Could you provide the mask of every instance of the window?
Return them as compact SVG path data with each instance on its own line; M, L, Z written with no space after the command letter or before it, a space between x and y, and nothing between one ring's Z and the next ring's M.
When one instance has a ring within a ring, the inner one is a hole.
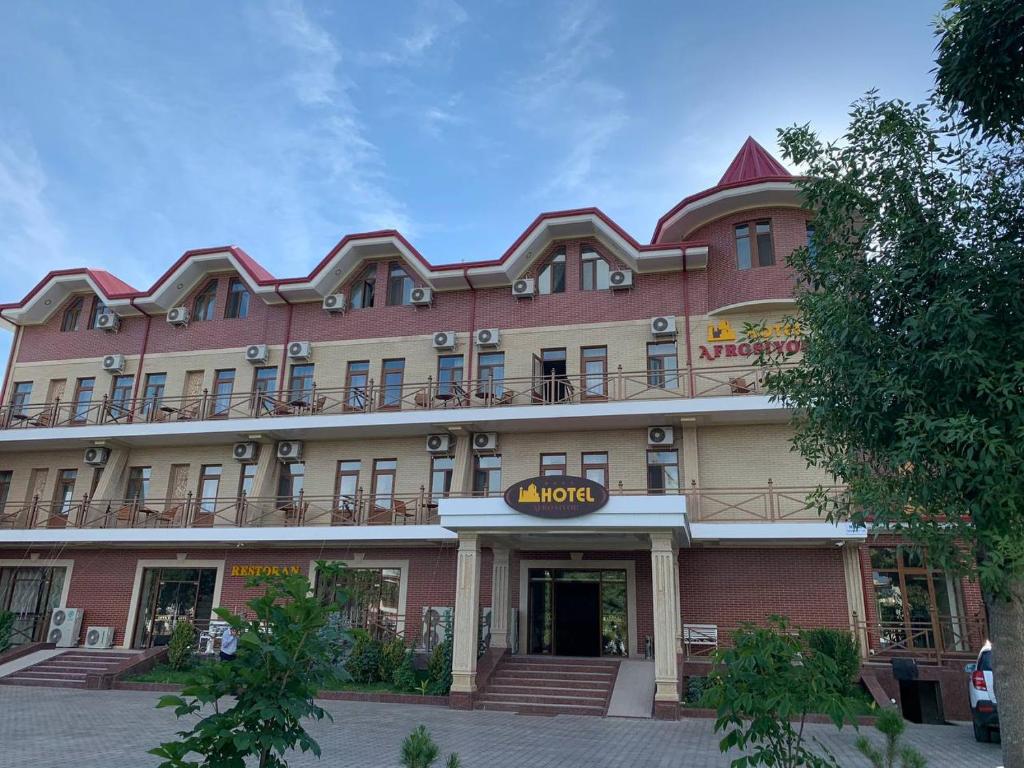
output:
M667 389L677 389L679 384L677 350L676 342L656 342L647 344L647 373L649 386Z
M382 366L380 408L400 408L402 403L402 390L405 360L401 359L383 360Z
M251 294L243 281L238 276L230 279L228 287L227 305L225 311L225 318L232 319L245 319L248 315Z
M241 465L238 494L239 499L247 498L252 495L258 464L249 462Z
M431 462L430 493L431 500L435 503L442 497L446 497L450 494L454 467L454 458L450 456L434 456Z
M152 419L161 406L166 384L166 373L151 373L146 376L144 393L143 398L143 413L146 419Z
M810 222L806 222L806 246L808 250L809 259L813 259L816 255L815 234L815 225Z
M226 418L231 411L233 387L235 379L235 369L223 369L215 371L213 386L213 397L210 407L210 418Z
M411 296L414 285L413 280L402 266L396 264L389 266L387 305L405 305L411 303Z
M90 377L86 378L79 378L77 381L74 396L74 403L71 422L75 423L83 423L87 421L91 408L91 404L94 392L95 382L95 378Z
M607 488L608 487L609 475L608 454L605 452L586 452L581 455L582 474L584 478L594 481Z
M483 496L501 493L501 455L474 455L473 491L474 495Z
M774 264L774 254L770 220L759 221L740 224L735 226L735 232L738 268L742 270L750 269L753 265L760 266L770 266Z
M301 462L290 462L281 465L280 473L278 481L278 504L285 509L292 509L297 505L304 486L304 478L305 464Z
M585 399L607 399L607 349L604 345L599 347L581 347L582 394Z
M63 315L61 325L61 332L72 332L77 330L84 303L84 298L79 296L72 299L66 308Z
M12 482L13 473L10 469L4 471L0 471L0 513L2 513L6 506L8 499Z
M337 509L350 512L357 508L359 489L359 476L361 468L361 460L343 460L338 462L336 473L336 480L335 489Z
M566 460L566 454L561 453L555 454L542 454L540 458L540 476L544 477L549 476L562 476L566 474L567 463Z
M314 364L294 364L291 369L291 376L289 386L290 403L308 405L312 399L312 395L314 384Z
M376 266L375 265L366 269L353 285L351 292L351 298L350 305L353 309L366 308L372 307L374 303L375 285L376 279Z
M127 502L136 502L141 506L149 496L151 476L151 467L147 466L130 467L125 492Z
M96 328L98 317L107 310L106 305L97 297L93 297L89 319L87 325L87 329L91 330Z
M11 410L13 414L20 415L24 415L27 408L30 402L33 382L16 382L12 393L11 402Z
M609 289L609 281L610 265L596 252L589 249L584 249L581 255L581 286L583 291L591 291Z
M222 474L222 465L202 465L197 493L198 510L205 515L213 515L216 511L216 504L219 493L219 486Z
M393 633L400 631L399 597L401 592L401 568L370 568L354 565L345 568L338 576L328 581L321 571L317 572L315 591L317 595L328 596L341 589L350 598L341 612L343 626L380 632L383 627Z
M534 370L533 374L534 386L534 401L548 403L565 402L571 400L573 395L573 388L567 376L567 354L565 348L543 349L540 356L534 356Z
M77 469L64 469L59 471L57 482L54 495L54 513L62 517L68 517L73 504L74 489L77 478Z
M254 412L258 415L274 412L274 396L277 386L278 368L275 366L257 368L254 373L253 386L253 402Z
M679 476L677 451L673 450L662 451L658 450L652 450L647 452L647 476L648 494L659 494L668 491L677 491L679 487Z
M193 306L192 321L204 321L213 320L215 315L217 286L217 280L212 280L196 295Z
M539 294L546 294L561 293L565 291L566 256L564 250L559 250L548 262L539 274L537 282L537 290Z
M395 484L397 468L397 459L374 459L371 482L373 503L377 510L388 510L393 509Z
M487 399L503 397L505 393L504 382L504 366L505 354L501 352L480 354L478 359L479 375L480 382L478 395Z
M134 384L134 375L118 375L113 378L109 407L109 417L116 421L129 415L131 411L131 402Z
M463 355L446 355L438 357L437 393L437 397L445 401L464 394L462 387L463 375Z
M350 361L347 366L345 388L345 410L364 410L368 404L368 383L369 361Z

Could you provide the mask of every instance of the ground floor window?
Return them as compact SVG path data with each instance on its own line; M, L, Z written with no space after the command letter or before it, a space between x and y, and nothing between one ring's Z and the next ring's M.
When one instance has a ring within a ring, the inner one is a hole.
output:
M134 647L141 648L166 645L176 624L184 620L191 621L201 632L208 628L212 614L217 568L172 568L146 568L143 572L134 638Z
M921 555L910 548L896 547L871 547L872 580L879 627L879 641L885 649L900 649L940 648L951 650L960 650L967 646L962 591L958 581L939 570L929 567Z
M401 582L401 569L380 567L346 567L339 576L328 581L318 572L316 580L316 592L325 597L333 587L342 589L347 597L343 614L344 623L348 626L366 629L374 634L382 633L391 634L397 631L400 620L399 605Z
M14 616L11 638L11 643L15 645L44 640L51 612L59 606L66 576L66 567L50 567L19 566L15 567L0 567L0 610L11 612Z
M528 587L528 652L569 656L628 656L627 571L614 569L530 569Z

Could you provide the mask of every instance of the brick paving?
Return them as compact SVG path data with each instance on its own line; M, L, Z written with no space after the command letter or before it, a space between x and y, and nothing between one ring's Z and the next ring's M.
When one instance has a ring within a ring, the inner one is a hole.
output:
M400 741L416 724L425 723L444 752L459 751L465 768L523 768L555 768L628 766L632 768L715 768L728 765L729 759L719 753L710 720L688 719L675 723L572 716L534 717L482 711L462 712L435 707L331 701L324 703L335 719L312 727L323 749L323 760L297 754L290 762L294 768L322 767L395 768ZM181 727L171 712L152 708L158 694L128 691L90 691L9 686L0 688L0 767L7 768L144 768L159 763L145 752ZM975 743L969 726L910 726L908 739L926 753L930 766L946 768L994 768L1001 763L999 746ZM812 725L807 730L832 748L844 768L868 765L852 746L856 736L852 728L838 732L830 726Z

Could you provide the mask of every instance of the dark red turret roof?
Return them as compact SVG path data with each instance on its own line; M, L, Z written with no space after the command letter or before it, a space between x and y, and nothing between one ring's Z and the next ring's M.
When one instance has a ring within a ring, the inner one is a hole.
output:
M782 165L757 142L749 136L717 184L720 186L769 177L791 176L787 169Z

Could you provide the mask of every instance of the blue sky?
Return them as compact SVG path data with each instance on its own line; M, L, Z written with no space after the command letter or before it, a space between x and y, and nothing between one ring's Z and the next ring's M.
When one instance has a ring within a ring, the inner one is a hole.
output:
M143 289L186 249L237 243L279 277L306 273L345 233L397 227L434 263L497 257L540 211L596 205L645 242L658 216L685 195L714 184L748 133L775 152L775 128L808 120L828 136L842 131L849 102L874 85L886 96L921 99L930 83L933 41L930 23L942 4L938 0L777 2L467 2L420 0L406 2L105 3L5 1L0 17L0 264L4 277L0 301L16 300L49 269L76 266L103 267ZM9 336L0 333L0 352L5 360Z

